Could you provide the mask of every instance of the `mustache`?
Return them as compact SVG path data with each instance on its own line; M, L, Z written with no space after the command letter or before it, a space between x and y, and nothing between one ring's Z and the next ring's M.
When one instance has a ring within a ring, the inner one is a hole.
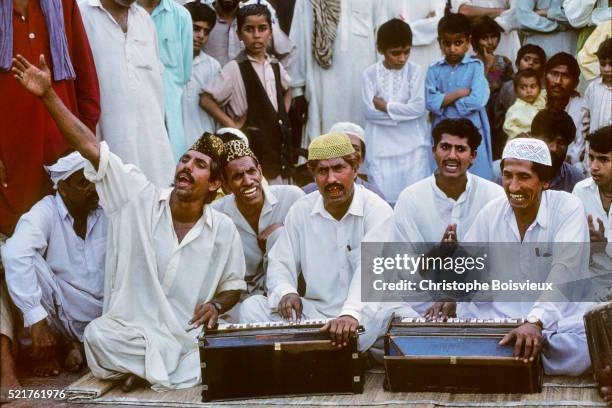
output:
M325 186L325 191L327 191L334 187L338 188L342 190L344 189L344 186L342 184L338 183L333 183Z
M175 180L177 180L179 179L181 175L185 175L191 183L195 182L192 175L189 173L185 171L181 171L183 172L180 172L176 175Z

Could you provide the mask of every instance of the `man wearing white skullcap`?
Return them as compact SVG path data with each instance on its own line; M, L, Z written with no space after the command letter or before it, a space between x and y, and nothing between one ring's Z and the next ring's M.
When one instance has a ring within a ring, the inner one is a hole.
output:
M366 176L360 172L362 166L365 160L366 154L365 133L364 129L360 126L351 122L339 122L332 125L329 131L331 133L343 133L347 135L358 157L358 166L357 170L358 176L355 180L356 184L362 185L367 189L375 193L385 201L385 196L376 185L366 180ZM314 181L301 188L308 194L319 189Z
M492 200L481 211L464 237L463 242L496 242L515 243L521 247L521 259L513 259L512 268L530 277L538 265L552 261L549 265L549 279L556 279L579 274L583 271L588 271L589 254L582 243L589 243L589 233L582 203L578 198L566 192L548 190L550 180L554 177L551 155L545 142L531 138L514 138L505 146L501 160L502 182L506 196ZM534 301L526 298L523 302L486 302L458 303L457 316L461 318L523 318L528 321L505 336L500 344L515 344L515 355L527 361L536 358L540 350L545 373L551 375L580 375L589 368L590 364L582 316L591 304L583 303ZM522 250L536 244L550 248L550 254ZM505 262L497 267L508 266L508 253ZM490 251L502 250L495 246L489 246Z
M58 374L60 370L60 351L65 350L63 365L68 371L78 370L85 362L82 343L85 326L102 313L107 227L106 218L98 204L98 197L94 185L84 177L84 159L77 151L59 159L54 165L45 167L57 191L55 195L46 196L21 217L13 235L2 249L2 257L10 296L21 313L32 344L32 355L41 362L35 369L36 374L45 376ZM21 342L27 342L28 338L21 338Z
M361 303L346 301L351 283L359 274L360 244L364 235L390 217L392 213L390 206L374 193L354 182L358 163L355 151L348 137L343 133L330 133L314 138L308 149L308 165L314 176L319 190L297 200L290 209L284 221L284 228L268 256L268 266L266 280L267 296L252 296L244 301L240 309L240 321L247 322L333 318L339 317L330 328L333 342L342 343L347 340L348 332L355 332L361 319ZM305 293L298 293L298 278L302 274L305 284ZM369 345L364 343L360 347Z

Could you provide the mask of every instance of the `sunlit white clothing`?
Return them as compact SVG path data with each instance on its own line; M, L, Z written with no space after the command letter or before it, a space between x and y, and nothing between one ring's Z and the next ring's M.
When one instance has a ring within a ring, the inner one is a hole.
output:
M100 147L100 161L97 171L87 162L85 170L86 177L94 182L109 223L104 306L103 316L91 322L85 331L85 352L90 369L95 377L105 379L116 379L129 372L148 380L156 390L191 387L199 383L201 373L196 338L199 330L186 331L197 304L211 301L217 293L232 290L246 290L244 279L244 257L239 235L232 221L226 216L205 205L202 215L179 243L175 232L170 205L171 189L160 189L150 182L137 167L125 164L102 143Z

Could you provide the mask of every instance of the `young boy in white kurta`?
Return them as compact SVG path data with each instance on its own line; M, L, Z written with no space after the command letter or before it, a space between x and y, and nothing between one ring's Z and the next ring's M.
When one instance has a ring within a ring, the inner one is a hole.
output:
M586 90L584 98L586 107L589 113L590 121L590 133L594 132L602 127L612 124L612 38L609 38L600 45L596 54L599 61L600 71L600 76L591 82Z
M379 28L377 36L377 46L380 53L384 55L384 60L369 67L363 74L362 101L366 120L366 144L370 152L366 159L366 166L373 183L379 187L389 203L394 204L400 192L407 186L428 176L431 172L429 127L426 117L423 70L417 65L408 61L412 44L412 33L409 25L398 19L391 19Z
M205 132L212 133L215 129L215 122L200 105L200 98L204 91L204 87L221 73L221 67L218 61L204 52L202 48L207 42L211 31L215 25L216 19L216 14L210 6L196 2L185 3L185 8L190 12L193 23L193 63L190 80L186 83L182 98L183 124L186 144L190 146Z

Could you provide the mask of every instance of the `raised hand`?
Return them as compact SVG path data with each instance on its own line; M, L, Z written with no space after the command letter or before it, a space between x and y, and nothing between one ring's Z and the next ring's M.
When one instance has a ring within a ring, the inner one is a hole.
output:
M590 213L587 217L588 227L589 228L590 240L592 242L606 242L607 240L605 236L605 227L603 221L597 217L598 227L596 230L594 223L593 217Z
M12 72L19 83L31 93L38 97L44 97L51 88L51 74L45 60L44 55L41 54L39 58L40 69L32 64L24 57L18 54L13 60L13 65Z

